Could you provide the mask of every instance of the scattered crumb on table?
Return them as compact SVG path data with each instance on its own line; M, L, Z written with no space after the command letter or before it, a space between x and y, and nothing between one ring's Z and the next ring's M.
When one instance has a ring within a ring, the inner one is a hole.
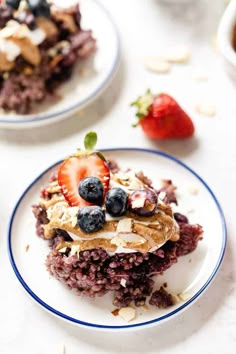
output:
M119 308L115 309L111 312L114 316L118 316L119 314L119 309L117 309Z

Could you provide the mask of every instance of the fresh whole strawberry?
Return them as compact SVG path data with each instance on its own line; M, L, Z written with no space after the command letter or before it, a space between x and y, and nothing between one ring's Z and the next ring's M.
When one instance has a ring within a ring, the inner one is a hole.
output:
M172 97L167 94L163 93L153 96L149 89L144 96L141 96L134 102L130 105L137 107L137 111L136 115L139 120L137 125L140 124L144 132L149 138L156 139L181 138L187 138L193 136L194 132L194 127L193 123L191 119L187 114Z
M58 172L58 182L61 188L63 194L70 206L77 206L82 207L87 206L92 204L85 200L79 195L78 189L80 181L87 177L97 177L102 182L104 190L104 198L108 190L110 178L110 172L108 167L101 153L97 151L93 151L92 149L96 143L97 140L96 133L91 132L86 135L85 140L85 151L80 150L74 155L67 158L60 166Z

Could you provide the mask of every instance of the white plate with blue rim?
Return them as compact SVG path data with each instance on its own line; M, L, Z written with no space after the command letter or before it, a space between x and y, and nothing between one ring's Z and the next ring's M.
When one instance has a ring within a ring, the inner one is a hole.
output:
M116 160L120 166L124 168L129 167L139 172L141 165L143 172L153 180L158 179L171 179L177 187L178 207L181 212L188 216L190 223L197 223L203 226L204 232L203 238L194 252L179 258L177 263L172 265L164 274L155 278L155 288L158 289L162 284L167 283L167 291L172 294L177 295L181 294L181 300L174 305L165 309L160 309L147 303L147 307L136 309L136 316L131 322L126 322L119 316L115 316L112 312L115 308L112 304L113 295L111 292L102 297L92 299L78 296L54 278L50 277L45 265L46 256L50 252L47 242L36 236L35 227L35 221L32 211L32 205L37 203L41 188L46 185L52 172L56 170L61 162L56 163L38 176L25 190L17 203L12 215L9 226L8 243L10 261L17 278L30 297L44 309L64 320L77 325L91 329L111 331L123 331L141 329L160 324L180 314L183 310L187 309L202 295L217 273L224 255L226 244L226 227L223 212L220 205L211 189L201 177L189 167L175 157L159 151L133 148L117 148L103 151L105 156Z
M83 29L91 29L97 44L97 49L92 57L76 65L72 77L58 88L57 93L61 98L55 102L51 103L39 103L32 113L26 115L22 115L14 113L6 113L0 110L0 128L15 129L37 127L59 121L79 111L93 101L108 87L116 73L119 64L120 54L120 45L118 33L115 25L111 16L105 8L97 0L80 0L79 3L82 16L82 20L81 24ZM74 3L77 0L60 0L61 5L67 4L67 6Z

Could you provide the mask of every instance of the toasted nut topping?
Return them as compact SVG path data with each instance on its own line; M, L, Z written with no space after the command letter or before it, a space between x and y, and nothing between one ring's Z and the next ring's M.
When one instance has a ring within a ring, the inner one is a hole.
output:
M147 57L145 60L145 66L147 70L158 73L165 73L169 72L171 68L170 63L167 63L169 62L165 60L160 58L151 57Z
M122 247L127 245L127 244L123 239L118 236L116 236L111 240L111 244L113 244L119 247L120 246Z
M121 219L118 223L117 228L117 232L120 233L131 233L132 231L132 219L130 218L124 218L126 219Z
M122 278L120 282L120 284L124 287L126 287L126 279Z
M203 102L202 103L198 103L196 106L196 111L200 114L206 116L211 117L215 116L216 112L215 108L211 103Z
M131 307L124 307L119 310L119 316L123 318L125 321L129 322L134 319L136 315L136 310Z
M163 57L163 58L169 62L174 63L186 63L190 60L191 56L191 54L188 48L184 46L176 46L174 47L169 48L164 52Z

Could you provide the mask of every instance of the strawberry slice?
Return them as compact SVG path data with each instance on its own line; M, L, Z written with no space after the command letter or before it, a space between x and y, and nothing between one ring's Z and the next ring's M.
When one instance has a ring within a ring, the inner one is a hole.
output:
M110 172L108 167L105 161L95 154L84 154L86 155L73 156L68 158L63 162L59 168L58 175L58 182L61 187L64 196L70 206L76 206L83 207L92 204L81 198L78 192L78 187L81 180L87 177L96 177L100 179L104 187L104 198L108 190L110 178Z

